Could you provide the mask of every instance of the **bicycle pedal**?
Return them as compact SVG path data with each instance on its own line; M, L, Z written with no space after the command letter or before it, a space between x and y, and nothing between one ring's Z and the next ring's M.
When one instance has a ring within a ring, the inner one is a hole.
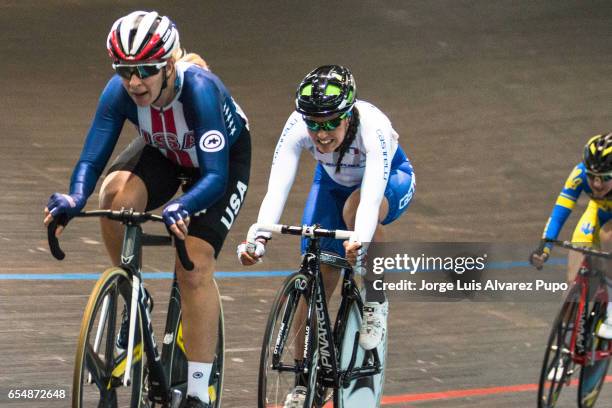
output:
M179 408L182 401L182 393L180 390L174 389L172 391L171 397L170 408Z
M123 386L123 379L120 377L112 376L110 380L110 387L115 388L117 388ZM128 380L128 386L131 386L131 380Z

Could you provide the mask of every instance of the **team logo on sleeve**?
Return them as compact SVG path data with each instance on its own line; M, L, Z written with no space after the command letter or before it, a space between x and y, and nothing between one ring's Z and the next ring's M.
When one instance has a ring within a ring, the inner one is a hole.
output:
M223 135L219 131L215 130L211 130L203 134L200 139L199 146L202 151L207 152L217 152L221 150L225 147L225 139Z
M581 168L577 167L576 166L568 178L565 184L564 188L567 189L574 189L574 190L578 188L582 182L582 174L583 170Z

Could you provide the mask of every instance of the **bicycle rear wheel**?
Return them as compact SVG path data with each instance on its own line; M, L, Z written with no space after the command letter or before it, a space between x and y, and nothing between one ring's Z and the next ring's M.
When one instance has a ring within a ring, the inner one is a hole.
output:
M118 348L116 342L121 324L120 312L125 306L129 309L132 291L132 283L126 271L120 268L110 268L102 274L91 294L83 316L75 360L72 403L73 408L99 407L118 408L139 408L148 406L147 398L142 385L145 364L143 360L145 356L142 339L142 322L139 309L136 314L135 339L133 359L131 367L131 384L127 387L123 387L122 382L126 366L126 351Z
M570 342L578 311L578 304L580 300L580 287L575 285L570 291L564 302L560 312L556 318L550 333L545 354L540 377L538 395L538 408L554 408L564 385L570 381L570 378L574 371L574 365L570 348Z
M358 334L361 326L362 316L362 303L358 289L354 287L353 300L349 300L348 307L344 312L344 316L339 316L338 320L345 322L337 334L340 342L338 354L339 358L339 371L346 371L349 367L353 354L356 350L354 368L369 366L373 364L373 352L362 349L358 344ZM384 384L384 371L387 348L387 334L380 345L376 348L381 366L381 372L375 375L361 378L353 381L346 387L340 386L334 394L334 408L340 408L379 407L382 399Z
M174 279L166 325L166 330L162 355L162 363L168 375L168 380L172 388L180 390L184 398L186 398L187 386L187 360L182 333L182 326L180 300L180 293L176 279ZM225 346L224 318L222 305L217 284L214 282L220 307L217 342L215 355L209 383L209 395L212 408L217 408L221 407L222 392L224 375L223 374Z
M593 362L582 367L578 387L578 402L580 408L593 408L604 383L610 362L609 358L594 361L596 356L592 356ZM610 341L605 339L600 338L595 335L597 329L606 315L606 305L596 300L589 316L588 327L588 335L585 347L587 354L599 351L608 350Z
M304 334L305 326L305 321L296 321L294 318L300 302L306 305L310 303L310 290L311 278L301 273L295 273L286 279L281 289L277 294L270 313L263 341L260 359L258 390L258 408L282 407L288 394L292 392L296 385L305 385L308 389L304 408L311 408L314 400L316 387L318 360L318 348L316 332L316 319L311 326L313 330L308 335ZM309 366L302 368L303 356L303 341L308 341L309 355L306 360ZM300 374L303 368L305 368L306 375Z

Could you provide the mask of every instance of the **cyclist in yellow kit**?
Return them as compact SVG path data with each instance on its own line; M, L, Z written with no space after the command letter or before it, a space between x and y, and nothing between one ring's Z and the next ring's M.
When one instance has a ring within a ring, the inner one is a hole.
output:
M578 243L588 246L594 246L606 251L612 251L612 223L607 222L612 219L612 133L595 135L588 141L584 148L583 161L574 167L558 197L543 233L542 239L556 239L575 205L577 200L582 192L586 193L590 198L587 208L575 228L572 238L572 243ZM606 276L609 298L607 312L607 318L600 327L597 334L601 337L612 339L612 272ZM550 256L551 245L543 242L537 250L533 252L530 258L531 263L539 269ZM578 252L570 251L568 258L568 282L573 281L584 256Z

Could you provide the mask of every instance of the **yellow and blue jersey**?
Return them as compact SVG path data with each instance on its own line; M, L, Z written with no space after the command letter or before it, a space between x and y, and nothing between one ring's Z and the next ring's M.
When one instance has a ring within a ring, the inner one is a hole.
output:
M572 242L579 243L590 246L594 244L598 246L598 229L612 218L612 197L608 197L601 199L596 199L592 198L592 190L588 182L585 165L582 162L575 166L566 181L562 190L557 199L554 207L543 232L542 239L557 239L562 228L574 208L577 201L582 192L591 197L588 206L577 225L572 236Z

